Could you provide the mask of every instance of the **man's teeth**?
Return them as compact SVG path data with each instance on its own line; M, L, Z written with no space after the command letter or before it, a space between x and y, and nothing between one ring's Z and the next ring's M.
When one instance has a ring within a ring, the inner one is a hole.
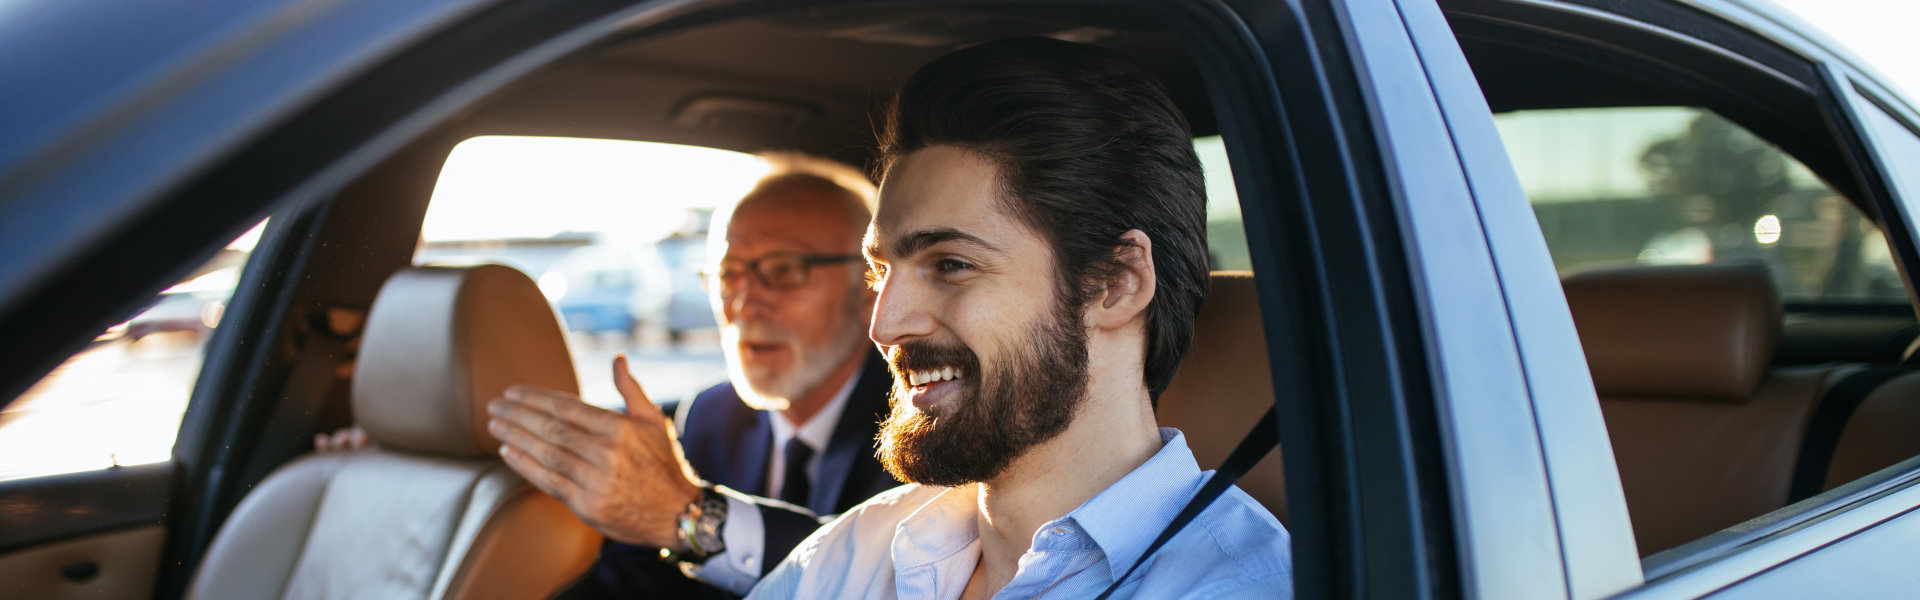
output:
M909 380L912 386L920 386L932 382L950 380L962 375L957 367L943 367L943 368L927 371L913 371L908 374Z

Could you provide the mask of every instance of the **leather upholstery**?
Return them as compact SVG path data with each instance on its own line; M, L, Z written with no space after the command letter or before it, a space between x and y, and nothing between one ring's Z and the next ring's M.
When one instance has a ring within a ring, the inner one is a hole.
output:
M1763 265L1737 264L1613 267L1570 274L1562 281L1597 389L1639 549L1643 555L1671 548L1785 506L1804 435L1815 407L1831 383L1836 366L1770 369L1781 326L1779 297Z
M1829 489L1873 473L1879 470L1920 454L1920 373L1906 373L1885 382L1868 394L1857 407L1839 437L1823 487Z
M1773 358L1781 327L1781 301L1764 265L1753 263L1612 267L1567 274L1562 284L1583 345L1596 389L1600 395L1633 395L1744 401L1753 396Z
M500 446L486 431L485 402L502 394L509 385L526 383L577 395L578 385L564 338L552 309L530 278L515 270L495 264L466 268L423 267L401 270L387 282L369 315L353 383L353 412L371 439L386 447L453 456L489 456Z
M1708 402L1672 397L1601 395L1600 400L1639 548L1643 555L1670 548L1786 506L1794 467L1811 411L1829 382L1830 367L1804 367L1776 370L1750 400L1740 403Z
M367 450L306 456L281 467L241 501L211 545L188 594L188 598L544 598L586 570L596 554L602 538L556 500L531 487L492 454L498 443L484 433L484 404L513 383L530 383L571 392L578 389L557 320L530 278L503 266L403 269L385 286L368 322L354 383L356 413L378 446Z
M1213 272L1211 287L1196 321L1192 348L1158 403L1157 415L1160 426L1180 428L1202 469L1216 469L1275 400L1258 300L1250 272ZM1283 462L1277 448L1257 464L1235 484L1263 505L1283 523L1287 522Z

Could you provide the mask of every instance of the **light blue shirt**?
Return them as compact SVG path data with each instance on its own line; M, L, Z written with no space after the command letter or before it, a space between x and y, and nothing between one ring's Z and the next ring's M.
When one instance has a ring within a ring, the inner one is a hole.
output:
M979 559L981 546L976 521L977 487L942 488L908 484L872 498L812 534L754 589L748 599L827 598L888 598L946 600L960 597ZM1093 598L1136 561L1212 473L1201 471L1178 429L1161 428L1162 448L1152 458L1076 509L1038 529L1012 580L995 598ZM1229 489L1139 568L1112 598L1292 598L1289 536L1277 519L1236 486Z

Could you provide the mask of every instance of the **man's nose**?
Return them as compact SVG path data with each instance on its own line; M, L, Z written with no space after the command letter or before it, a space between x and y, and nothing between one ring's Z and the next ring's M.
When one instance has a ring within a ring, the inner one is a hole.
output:
M886 280L880 287L875 303L869 334L872 341L883 346L897 345L932 333L935 321L930 310L930 298L924 289L912 285L903 278Z
M769 290L759 282L752 273L741 275L729 286L731 293L723 298L730 321L736 320L752 311L754 313L764 312L769 306Z

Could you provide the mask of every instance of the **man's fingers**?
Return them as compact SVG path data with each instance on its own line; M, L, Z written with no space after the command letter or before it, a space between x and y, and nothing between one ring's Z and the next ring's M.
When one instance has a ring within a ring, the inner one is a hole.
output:
M617 354L613 360L612 371L613 378L616 388L622 397L629 416L648 421L663 420L663 415L646 394L638 382L631 374L627 358L624 354Z
M548 494L571 506L575 500L581 497L581 488L573 481L548 468L524 452L504 444L501 448L501 455L505 463L529 482Z
M568 423L582 430L600 435L616 435L623 420L618 414L584 403L578 396L535 386L517 385L507 388L505 396L506 400Z
M579 483L590 477L589 470L601 466L607 453L596 451L603 446L556 421L546 421L531 428L502 418L495 418L488 422L488 431L505 444L546 468ZM599 457L599 460L591 460L588 456Z

